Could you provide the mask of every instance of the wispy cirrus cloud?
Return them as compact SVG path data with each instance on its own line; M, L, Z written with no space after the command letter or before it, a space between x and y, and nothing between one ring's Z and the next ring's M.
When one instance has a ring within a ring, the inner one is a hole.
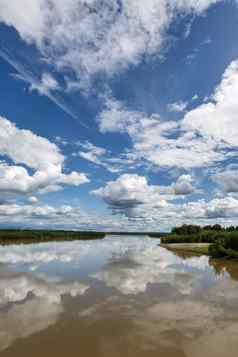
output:
M97 0L90 1L72 0L67 2L60 0L36 0L32 1L26 0L21 5L15 0L10 3L6 0L2 0L1 7L0 21L15 28L24 41L35 44L44 58L58 70L70 69L74 74L74 78L68 78L69 82L77 80L80 87L85 89L96 74L103 73L110 77L119 71L126 69L131 65L137 65L142 59L144 55L159 56L167 37L166 32L173 20L178 15L193 14L200 15L219 0L199 0L195 2L191 0L181 1L177 0L173 2L166 0L151 0L146 4L133 0L122 0L121 2L105 0L101 1Z
M72 156L81 158L97 166L103 167L107 170L112 173L116 173L120 172L124 170L135 169L134 161L122 155L120 155L113 157L112 153L104 148L99 146L97 146L88 141L82 142L84 141L79 141L75 144L78 148L79 146L79 150L73 152Z
M60 92L61 88L57 80L53 76L50 72L37 73L31 66L27 66L20 60L16 59L14 54L9 53L6 49L0 47L0 57L4 59L8 63L12 66L16 73L12 74L13 77L26 83L29 85L29 92L36 91L41 95L45 95L55 104L66 113L73 118L77 120L77 117L73 110L67 105Z
M180 101L172 103L170 103L168 105L168 110L171 112L184 112L186 109L188 105L188 102Z

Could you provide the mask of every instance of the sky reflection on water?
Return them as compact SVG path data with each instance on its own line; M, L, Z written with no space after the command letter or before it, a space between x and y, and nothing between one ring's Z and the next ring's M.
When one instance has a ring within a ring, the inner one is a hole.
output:
M71 357L83 351L85 356L138 356L156 356L160 353L176 357L184 356L189 357L237 357L238 341L238 288L236 263L211 262L207 256L197 256L181 257L158 246L158 240L146 237L114 236L100 241L49 243L0 247L0 355L14 356L51 355L52 352L62 356L70 352ZM58 341L52 346L52 340Z

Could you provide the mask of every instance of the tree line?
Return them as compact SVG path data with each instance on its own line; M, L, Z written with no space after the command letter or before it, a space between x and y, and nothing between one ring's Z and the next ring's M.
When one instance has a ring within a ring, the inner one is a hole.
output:
M209 252L210 255L215 258L220 258L224 257L229 258L234 258L238 259L238 226L234 226L224 227L218 224L212 225L207 225L202 227L198 225L189 225L185 224L178 227L174 227L168 235L161 237L161 241L163 244L176 243L210 243Z

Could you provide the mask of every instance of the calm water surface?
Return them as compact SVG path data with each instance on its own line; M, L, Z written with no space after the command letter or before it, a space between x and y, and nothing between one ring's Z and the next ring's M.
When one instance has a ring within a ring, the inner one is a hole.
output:
M209 261L209 257L179 256L158 246L158 240L146 237L126 236L109 236L103 240L37 244L0 247L0 356L19 357L51 356L148 357L238 357L238 263L229 263Z

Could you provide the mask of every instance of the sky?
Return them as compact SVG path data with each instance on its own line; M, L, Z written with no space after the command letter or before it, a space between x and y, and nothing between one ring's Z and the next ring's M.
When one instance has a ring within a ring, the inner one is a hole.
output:
M168 231L173 227L184 223L204 225L218 223L226 226L238 224L238 41L238 0L232 0L6 0L0 0L0 227L5 227L124 231Z

